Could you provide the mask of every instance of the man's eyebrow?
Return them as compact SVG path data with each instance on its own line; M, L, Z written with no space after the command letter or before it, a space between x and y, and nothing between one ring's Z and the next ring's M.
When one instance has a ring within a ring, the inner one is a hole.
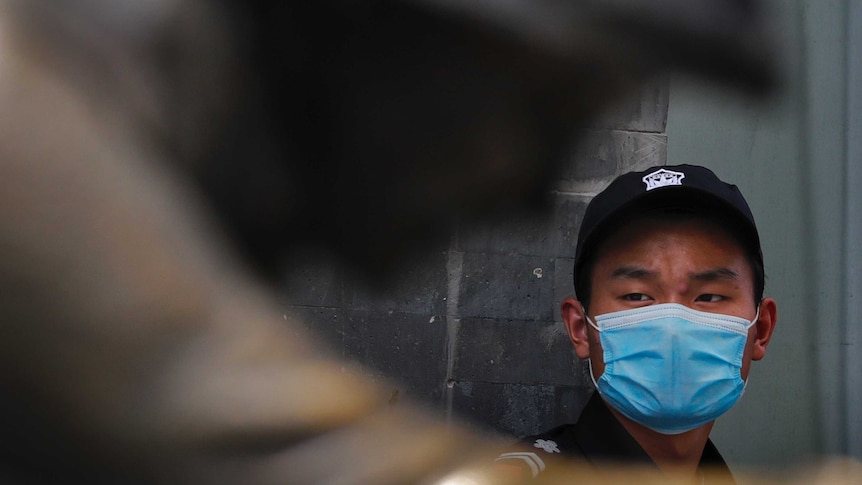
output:
M692 273L688 276L692 279L700 281L714 281L722 279L728 279L735 280L739 279L738 273L726 267L717 268L697 273Z
M659 273L656 271L651 271L641 267L635 266L627 265L616 268L611 274L612 278L625 279L653 279L657 277Z

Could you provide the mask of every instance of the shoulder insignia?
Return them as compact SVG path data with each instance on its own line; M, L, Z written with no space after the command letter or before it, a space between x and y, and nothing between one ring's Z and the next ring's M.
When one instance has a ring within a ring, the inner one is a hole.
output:
M560 453L558 445L555 441L551 440L538 439L534 442L533 447L541 449L548 453Z

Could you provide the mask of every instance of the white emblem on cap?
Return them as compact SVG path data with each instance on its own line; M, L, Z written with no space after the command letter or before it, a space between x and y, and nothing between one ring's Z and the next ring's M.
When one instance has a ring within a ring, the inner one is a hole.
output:
M685 177L684 173L672 171L664 169L660 169L643 177L642 179L646 186L647 191L662 187L676 185L682 185L682 181Z

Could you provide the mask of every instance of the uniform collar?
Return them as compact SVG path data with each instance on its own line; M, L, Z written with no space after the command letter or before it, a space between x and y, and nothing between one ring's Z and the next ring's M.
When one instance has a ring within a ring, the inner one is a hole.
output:
M575 440L584 458L591 463L598 465L608 462L622 462L636 464L654 464L654 462L611 412L607 405L597 392L594 392L581 414L575 429ZM731 473L725 461L711 441L707 440L698 468L702 470L707 469L709 476L720 477L725 480L731 479Z

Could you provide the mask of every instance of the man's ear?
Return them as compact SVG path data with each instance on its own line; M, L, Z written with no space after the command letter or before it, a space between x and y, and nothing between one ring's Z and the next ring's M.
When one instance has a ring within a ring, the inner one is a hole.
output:
M582 359L589 358L590 352L589 341L587 333L587 324L582 304L573 298L565 298L561 305L561 315L571 342L576 351L577 356Z
M771 298L764 298L760 305L760 310L758 318L754 325L756 331L755 340L752 349L751 360L761 360L765 355L766 349L770 341L776 325L777 319L777 306L775 300Z

